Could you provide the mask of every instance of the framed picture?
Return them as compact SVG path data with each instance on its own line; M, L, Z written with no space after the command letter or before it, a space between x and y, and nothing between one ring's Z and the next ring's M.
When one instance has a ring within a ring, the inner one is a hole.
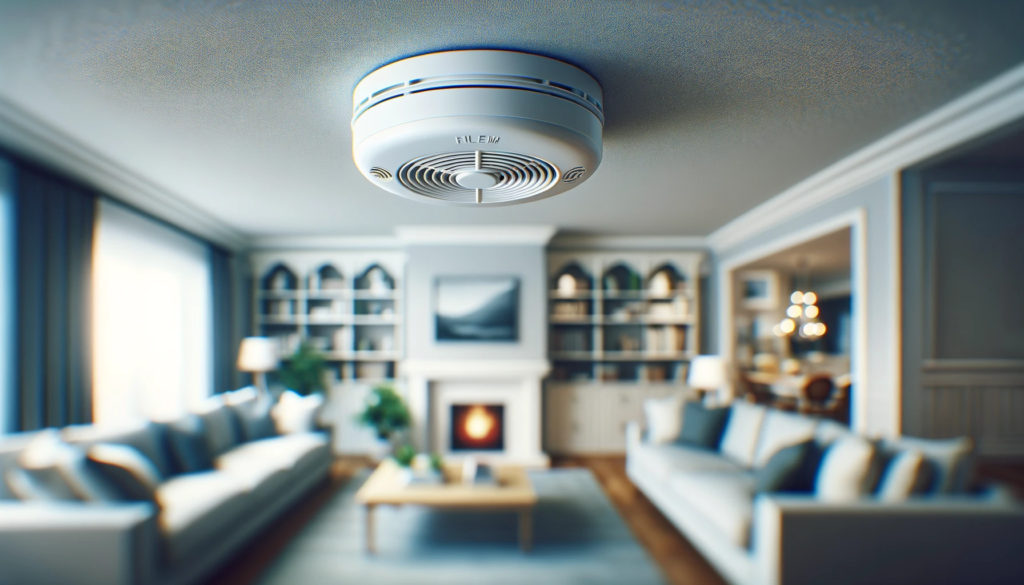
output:
M740 273L739 282L740 302L743 308L753 310L770 310L778 308L778 274L771 270L752 270Z
M511 276L440 276L435 279L435 337L437 341L492 342L518 342L519 316L519 279Z

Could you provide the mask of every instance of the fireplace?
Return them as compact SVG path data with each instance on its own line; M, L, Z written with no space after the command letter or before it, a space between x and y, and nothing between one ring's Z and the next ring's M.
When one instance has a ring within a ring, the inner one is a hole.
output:
M504 451L504 404L452 404L450 416L450 451Z

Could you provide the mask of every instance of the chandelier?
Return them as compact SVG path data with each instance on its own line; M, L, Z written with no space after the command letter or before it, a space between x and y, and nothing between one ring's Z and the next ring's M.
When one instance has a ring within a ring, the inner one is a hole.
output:
M818 319L820 312L817 302L818 298L817 294L809 290L796 290L790 296L791 305L786 309L786 317L773 327L773 333L779 337L787 337L795 334L802 339L810 341L821 338L827 331L826 325ZM804 279L808 289L810 284L809 269L806 270Z

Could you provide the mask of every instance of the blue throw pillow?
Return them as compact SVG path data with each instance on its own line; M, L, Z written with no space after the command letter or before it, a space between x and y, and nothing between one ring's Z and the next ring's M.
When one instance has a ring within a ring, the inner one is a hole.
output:
M806 441L783 448L770 457L764 466L755 472L755 492L762 493L799 491L802 473L805 460L811 452L813 441Z
M276 429L271 413L272 404L267 401L259 400L228 407L234 411L241 431L241 440L248 442L276 436Z
M90 447L87 452L88 462L119 490L122 500L156 502L156 490L163 478L153 464L135 448L120 444L97 444Z
M207 441L206 429L201 418L195 415L187 415L182 418L166 425L166 435L174 466L175 473L190 473L209 470L213 468L213 461Z
M681 430L677 442L701 447L712 450L717 450L725 429L731 410L730 408L707 408L702 403L694 401L688 401L684 402Z

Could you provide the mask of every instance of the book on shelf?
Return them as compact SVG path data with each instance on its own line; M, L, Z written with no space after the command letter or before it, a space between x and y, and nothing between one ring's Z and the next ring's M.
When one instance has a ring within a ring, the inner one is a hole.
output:
M562 331L557 330L552 332L552 344L555 351L566 352L583 352L590 351L590 338L589 331L576 330Z
M554 303L552 310L553 316L563 318L581 318L589 316L586 303L582 301L561 301Z
M349 327L343 327L334 331L332 338L332 350L340 352L350 350L353 342L352 337L352 329Z
M667 325L669 326L648 326L646 329L645 347L647 352L658 354L674 354L684 351L686 334L685 329L675 326Z
M355 364L355 373L357 378L364 379L383 379L388 378L388 364L385 362L361 362Z

